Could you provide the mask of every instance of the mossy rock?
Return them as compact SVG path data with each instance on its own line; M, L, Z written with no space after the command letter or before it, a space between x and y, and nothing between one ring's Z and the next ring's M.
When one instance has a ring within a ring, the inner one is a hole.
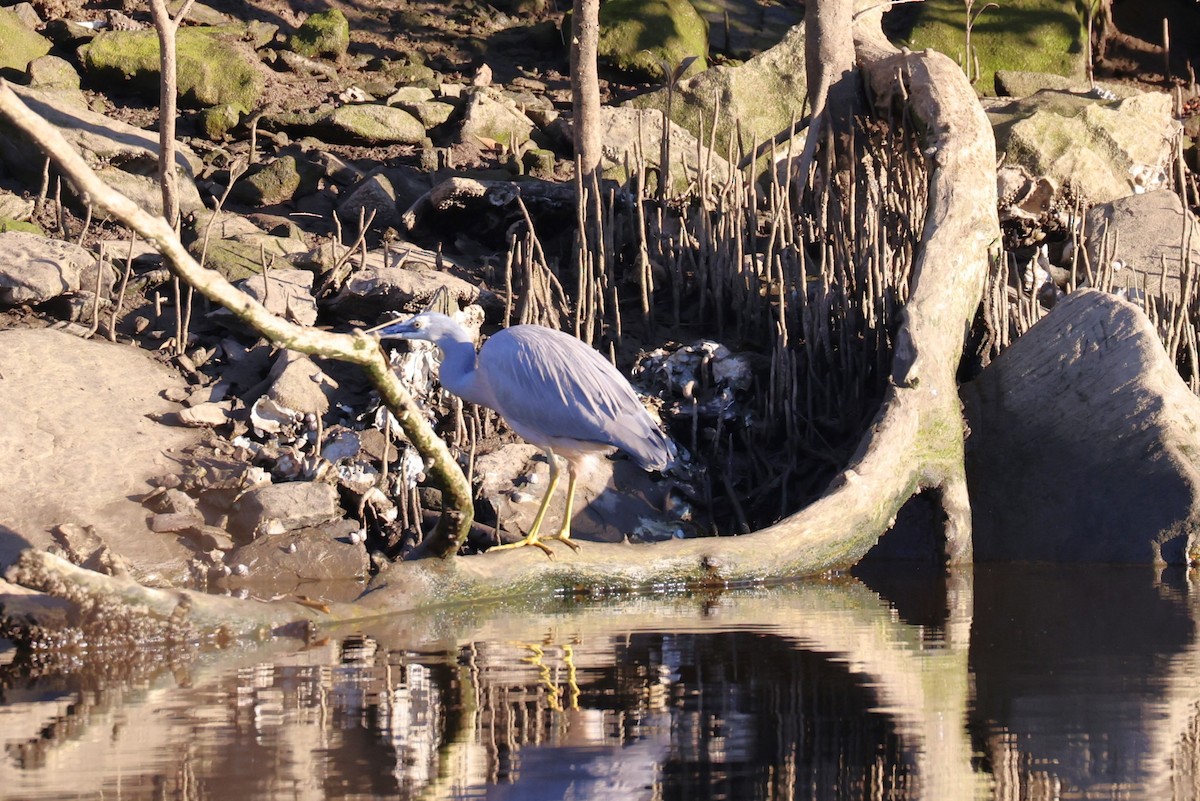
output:
M275 205L312 192L316 189L320 172L316 166L291 154L286 154L272 160L244 177L234 185L231 195L235 200L257 206Z
M31 61L48 53L52 45L49 40L27 27L15 13L6 8L0 8L0 75L5 70L24 72Z
M599 61L634 77L652 80L664 80L661 62L665 62L673 68L689 57L696 57L696 61L689 67L689 74L705 69L708 52L707 23L687 0L611 0L601 5L599 14L600 30L598 50Z
M256 233L231 238L210 240L205 251L205 266L218 271L230 282L241 280L262 273L264 258L275 266L290 267L288 257L306 250L303 242L289 238L273 236L266 233ZM188 248L197 258L203 247L202 240Z
M336 59L347 52L350 39L349 23L343 12L336 8L310 15L288 40L288 49L300 55L311 58L326 56Z
M797 109L802 108L808 94L805 65L805 27L798 25L791 28L777 45L738 65L719 65L680 82L671 93L671 120L707 143L712 137L714 117L716 117L715 152L722 157L731 151L739 158L755 144L766 142L788 128L794 122ZM669 90L663 88L634 98L629 104L640 109L666 110Z
M178 33L178 88L181 102L194 107L203 107L227 104L241 112L248 113L255 107L264 89L265 80L255 52L241 38L245 31L244 26L231 26L182 28ZM154 30L103 32L78 50L87 75L99 81L113 80L127 82L132 90L157 99L159 88L159 42Z
M81 85L80 76L68 61L53 55L43 55L30 62L27 69L29 80L29 85L34 88L46 90L55 90L59 89L78 90Z
M412 115L402 109L375 104L357 104L338 107L322 120L321 128L339 138L361 143L384 144L389 143L418 144L426 137L425 126Z
M1082 5L1074 0L1005 0L999 6L980 11L984 3L976 3L971 45L980 66L975 89L985 95L996 95L994 75L999 70L1051 73L1083 81L1086 71L1087 30ZM918 18L906 43L912 50L935 49L964 65L966 11L962 0L926 0L916 6Z
M205 109L200 116L200 123L206 137L211 140L216 141L224 140L228 135L240 122L241 114L238 109L228 104L223 104Z

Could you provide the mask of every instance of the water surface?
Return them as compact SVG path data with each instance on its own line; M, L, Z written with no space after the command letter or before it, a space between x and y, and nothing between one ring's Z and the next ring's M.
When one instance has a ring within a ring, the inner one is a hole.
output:
M842 580L717 593L580 602L551 601L403 616L368 628L340 631L307 646L290 641L205 655L199 661L105 660L78 671L45 675L19 661L3 670L0 711L0 798L9 799L692 799L1188 799L1200 797L1200 669L1195 632L1196 603L1186 580L1142 568L982 568L950 575L892 565Z

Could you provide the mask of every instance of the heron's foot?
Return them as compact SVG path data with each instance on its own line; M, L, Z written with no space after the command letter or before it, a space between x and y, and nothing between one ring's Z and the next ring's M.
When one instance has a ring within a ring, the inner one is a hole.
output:
M550 535L540 538L544 540L556 540L564 543L577 552L581 551L581 546L572 540L569 530L555 535Z
M488 552L507 550L529 546L533 546L542 550L549 558L554 559L554 554L551 548L542 542L536 534L532 534L516 542L494 546L488 549ZM551 537L550 538L557 539L557 537Z

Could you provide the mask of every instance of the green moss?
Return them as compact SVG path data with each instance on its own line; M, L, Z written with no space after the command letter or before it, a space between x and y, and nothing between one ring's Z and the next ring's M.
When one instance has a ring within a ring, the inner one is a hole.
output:
M689 69L689 73L701 71L707 67L708 41L707 23L686 0L610 0L600 7L599 59L603 62L629 74L651 80L664 79L660 62L666 61L672 68L691 56L698 58Z
M1055 74L1082 79L1085 72L1086 27L1081 4L1073 0L1004 0L997 6L979 12L985 3L977 0L971 13L979 15L972 29L972 47L980 63L976 89L986 95L995 95L994 75L997 70L1015 70ZM963 0L927 0L918 6L919 18L906 44L913 50L934 48L964 65L966 9Z
M48 53L51 46L51 42L26 26L15 13L6 8L0 8L0 70L6 69L24 72L29 62Z
M13 232L23 232L35 234L41 236L46 236L45 231L35 224L31 222L22 221L0 217L0 233Z
M264 88L264 79L248 47L239 47L242 30L240 26L186 28L179 31L177 43L178 61L178 89L182 102L194 106L210 106L226 104L245 114L254 108ZM97 79L125 81L133 90L157 98L159 83L159 44L155 31L105 31L78 51L87 74Z
M349 23L343 12L336 8L328 11L312 14L305 21L288 40L288 46L293 52L306 57L328 56L334 58L344 55L347 51L349 43Z

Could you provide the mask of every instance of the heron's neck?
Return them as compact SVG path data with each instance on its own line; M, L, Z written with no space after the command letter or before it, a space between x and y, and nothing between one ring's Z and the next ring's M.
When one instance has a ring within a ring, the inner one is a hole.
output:
M443 352L443 358L440 369L440 379L443 387L455 395L469 402L486 404L487 400L482 388L478 385L477 356L474 345L470 340L443 340L439 344Z

